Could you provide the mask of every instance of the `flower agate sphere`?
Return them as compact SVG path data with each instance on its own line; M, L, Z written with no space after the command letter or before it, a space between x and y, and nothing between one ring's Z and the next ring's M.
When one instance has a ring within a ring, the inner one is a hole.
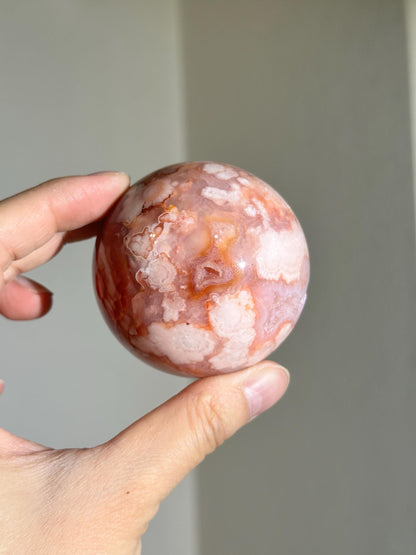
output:
M95 282L98 301L109 326L125 346L151 365L170 372L197 377L234 371L259 362L273 351L287 336L293 328L305 303L309 272L309 260L307 246L300 224L286 202L268 185L251 174L233 166L208 162L196 162L176 165L159 170L135 184L122 196L107 218L97 240L95 256Z

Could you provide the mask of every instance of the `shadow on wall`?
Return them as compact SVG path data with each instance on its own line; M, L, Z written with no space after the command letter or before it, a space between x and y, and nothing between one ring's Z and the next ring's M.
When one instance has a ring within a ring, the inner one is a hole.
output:
M414 527L416 490L411 462L416 455L412 427L416 414L409 392L415 391L414 306L414 224L404 16L400 2L305 0L294 3L281 0L192 2L182 1L188 144L188 158L228 162L249 170L275 186L296 212L307 236L311 255L311 279L308 302L297 328L274 356L292 371L292 383L286 398L276 407L243 430L204 463L198 472L202 555L301 553L411 553L416 547Z

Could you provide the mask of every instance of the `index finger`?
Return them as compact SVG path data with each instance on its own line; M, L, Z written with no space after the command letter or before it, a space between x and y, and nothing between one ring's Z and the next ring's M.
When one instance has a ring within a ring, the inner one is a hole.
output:
M3 271L14 261L24 258L47 243L57 233L77 229L101 218L115 201L127 188L129 184L129 178L124 172L104 172L100 174L85 176L70 176L51 180L0 202L0 267Z

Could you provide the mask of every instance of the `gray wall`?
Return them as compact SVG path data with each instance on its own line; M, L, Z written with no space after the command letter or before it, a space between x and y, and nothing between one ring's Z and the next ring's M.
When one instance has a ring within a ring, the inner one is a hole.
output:
M411 120L412 140L413 175L414 179L414 200L415 214L416 212L416 0L404 0L406 26L407 48L408 67L409 79Z
M30 1L0 0L0 144L2 177L0 185L1 198L55 176L122 168L135 180L156 168L184 158L176 1L166 0L112 2L105 0L96 1L50 0ZM15 433L55 447L92 445L106 440L183 387L185 381L151 370L128 353L109 332L98 310L93 293L91 271L93 241L66 246L56 259L32 274L54 291L54 308L46 317L36 322L15 323L0 319L1 354L0 375L6 382L6 389L0 400L0 424ZM162 506L144 539L144 553L159 555L165 553L192 555L196 554L195 489L192 476Z
M414 222L404 17L401 2L373 0L211 0L202 1L184 0L182 8L189 158L227 161L244 167L273 184L291 204L303 224L311 252L311 283L304 315L293 333L275 356L292 371L292 384L285 398L271 411L254 422L209 458L198 472L201 533L201 555L343 554L410 554L416 551L415 418L415 309Z

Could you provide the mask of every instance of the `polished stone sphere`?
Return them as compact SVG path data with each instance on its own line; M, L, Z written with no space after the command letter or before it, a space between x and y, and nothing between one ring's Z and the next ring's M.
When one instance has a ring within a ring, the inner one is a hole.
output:
M195 162L175 165L157 171L137 182L124 194L106 218L96 244L94 271L97 298L105 318L114 333L134 354L155 367L178 374L198 377L235 371L259 362L270 354L291 332L304 306L309 275L309 259L306 241L298 220L283 198L268 185L250 173L230 165L207 162Z

